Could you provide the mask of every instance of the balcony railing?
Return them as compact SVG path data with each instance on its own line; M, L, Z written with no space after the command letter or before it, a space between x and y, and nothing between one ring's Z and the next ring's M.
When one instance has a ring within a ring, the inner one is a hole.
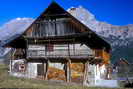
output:
M57 49L52 51L40 50L28 50L27 53L27 57L38 58L38 57L41 58L42 57L43 58L48 57L52 58L61 57L87 57L91 55L93 55L91 51L86 49L85 50L81 49L83 50L75 49L77 50L69 49L71 50L65 49Z

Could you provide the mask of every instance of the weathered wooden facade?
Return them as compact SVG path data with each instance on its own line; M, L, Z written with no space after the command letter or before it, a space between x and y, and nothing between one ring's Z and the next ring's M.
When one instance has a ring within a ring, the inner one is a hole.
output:
M87 65L96 65L96 69L98 67L100 72L100 67L108 65L110 62L110 52L111 48L109 44L90 29L83 24L70 14L57 4L57 3L54 2L50 4L50 5L26 30L23 34L13 40L4 46L13 48L11 60L10 62L11 62L10 72L16 72L14 71L13 70L13 63L14 61L23 60L23 62L20 62L20 67L18 68L19 72L26 74L29 69L27 68L31 66L28 64L37 63L37 67L32 70L36 70L37 74L38 75L34 77L39 77L40 75L42 79L49 80L50 78L50 72L52 76L52 72L53 73L50 68L50 63L54 63L51 65L58 64L63 65L62 72L59 70L55 71L64 74L63 78L59 78L65 81L69 82L73 81L75 72L74 70L78 70L82 72L82 77L80 77L80 81L81 79L84 84L86 82L88 78L87 78L89 71L89 66ZM54 67L59 67L59 65L55 65ZM33 73L29 73L32 74L27 76L32 76ZM77 68L80 67L79 69ZM56 72L55 75L57 74Z

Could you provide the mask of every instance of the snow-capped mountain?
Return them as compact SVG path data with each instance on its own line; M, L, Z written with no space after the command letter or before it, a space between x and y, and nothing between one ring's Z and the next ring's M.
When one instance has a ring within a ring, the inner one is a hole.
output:
M0 29L0 40L3 40L1 41L8 39L14 35L15 34L20 34L32 23L33 19L31 18L17 18L15 19L14 19L10 21L3 25Z
M100 35L111 44L113 49L112 52L112 59L115 60L121 58L119 57L123 57L131 60L133 58L132 54L133 46L133 26L132 24L125 26L121 26L111 25L111 24L100 21L98 21L94 15L86 9L81 6L80 6L76 8L73 7L69 9L68 8L68 12L78 19L79 20L84 24L94 31L98 34ZM33 19L31 18L17 18L8 22L0 28L0 39L3 42L8 39L9 39L14 36L18 34L21 34L33 21ZM2 52L0 52L0 53L4 53Z
M97 20L96 19L94 15L86 9L81 6L80 6L77 8L71 7L73 8L68 9L69 14L70 13L79 20L87 26L94 31L98 32L106 30L111 30L111 26L113 25L109 24L108 24L104 22L101 22Z
M77 7L79 8L71 8L67 11L69 12L75 17L87 26L98 34L100 35L112 45L112 58L114 61L120 58L126 58L126 59L131 61L133 58L133 24L128 25L124 26L111 25L111 24L100 21L97 20L93 14L92 14L86 9L81 6Z
M130 45L133 41L132 37L133 39L133 25L128 25L126 26L113 26L112 25L111 30L107 30L99 32L99 34L107 38L110 38L110 42L112 45L113 46L126 46Z
M18 35L22 33L23 31L24 33L24 31L33 21L33 19L31 18L18 18L14 19L8 22L1 27L0 28L0 45L4 44L7 40L11 40L13 36L14 37L16 35ZM7 53L10 49L5 49L1 47L0 48L0 56L2 56Z

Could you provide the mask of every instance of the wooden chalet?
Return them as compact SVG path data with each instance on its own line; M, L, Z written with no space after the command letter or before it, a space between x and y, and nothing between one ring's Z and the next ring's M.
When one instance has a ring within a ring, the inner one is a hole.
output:
M28 27L23 34L7 43L5 46L10 47L14 49L13 53L12 51L11 64L14 60L23 59L25 60L25 64L32 63L42 63L43 67L42 70L38 69L43 72L42 74L46 80L48 79L49 65L49 63L60 63L64 64L65 78L66 82L71 82L71 75L72 73L71 68L71 64L74 63L81 63L84 65L83 76L82 78L84 83L86 80L87 74L89 69L88 69L87 65L89 64L102 65L106 64L105 65L110 63L110 52L111 48L109 44L94 32L89 28L82 23L61 7L56 3L52 2L46 10Z

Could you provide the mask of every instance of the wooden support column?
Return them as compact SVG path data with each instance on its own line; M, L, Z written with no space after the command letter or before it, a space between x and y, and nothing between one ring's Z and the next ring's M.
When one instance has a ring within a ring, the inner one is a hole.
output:
M45 80L45 76L46 70L46 62L42 62L43 68L42 72L43 70L43 80Z
M73 53L75 56L75 44L73 44ZM74 43L74 42L73 41L73 43Z
M13 54L14 49L11 49L10 61L10 72L12 72L12 66Z
M65 73L66 71L66 80L68 83L71 82L71 67L70 69L71 64L71 60L68 58L67 57L66 69Z
M29 40L25 39L26 40L26 44L24 45L26 45L25 52L25 58L27 59L29 55L28 54L28 41Z
M11 68L10 67L10 72L12 72L12 67L13 67L12 63L13 65L13 61L15 58L16 48L12 50L11 52L11 56L10 63L11 63L10 66Z
M26 59L24 62L25 66L24 73L25 77L28 71L27 70L28 65L28 61Z
M83 81L83 85L85 85L87 81L87 78L89 70L88 65L89 65L89 61L87 60L84 65L84 70Z
M44 71L44 79L47 80L48 80L48 72L49 64L49 60L47 60L45 65L44 68L45 66Z
M68 43L68 55L70 58L70 47ZM68 58L68 60L69 60L69 59Z

